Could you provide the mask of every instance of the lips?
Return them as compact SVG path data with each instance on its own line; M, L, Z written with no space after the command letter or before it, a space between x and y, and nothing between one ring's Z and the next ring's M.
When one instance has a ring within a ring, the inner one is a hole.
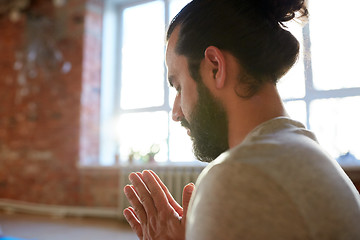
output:
M188 136L192 137L191 136L191 130L187 128L187 132Z
M191 135L190 124L188 122L185 118L181 120L181 126L185 128L187 131L187 133L190 137Z

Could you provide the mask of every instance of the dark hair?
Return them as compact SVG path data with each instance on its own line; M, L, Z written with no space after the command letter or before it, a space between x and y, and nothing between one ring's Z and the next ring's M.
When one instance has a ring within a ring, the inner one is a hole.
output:
M176 47L176 52L187 57L190 73L195 80L199 79L199 69L200 63L204 56L205 49L210 46L215 46L222 50L228 51L235 56L247 73L240 81L248 85L248 91L245 97L250 97L259 89L264 81L270 81L274 83L290 69L297 59L299 50L299 44L295 37L284 27L283 23L294 18L296 11L300 13L302 17L306 17L308 13L303 0L194 0L187 5L175 16L170 25L167 34L167 41L176 27L180 26L179 38Z

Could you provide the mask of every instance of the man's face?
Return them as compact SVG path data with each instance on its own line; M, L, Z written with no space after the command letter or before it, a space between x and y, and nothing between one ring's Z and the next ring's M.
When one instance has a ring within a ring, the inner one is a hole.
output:
M188 133L193 141L193 148L195 156L202 161L210 162L223 152L229 148L228 143L228 126L226 113L221 103L215 99L209 90L203 83L201 79L194 80L190 75L186 57L176 54L175 49L178 32L177 28L172 34L168 43L166 55L166 62L168 69L168 76L170 84L178 91L174 102L173 111L173 121L181 121L182 126L188 129Z
M228 125L226 112L220 102L214 98L207 87L203 84L200 78L197 85L198 97L198 101L193 110L188 121L184 118L181 121L182 126L190 129L193 146L194 155L201 161L210 162L213 160L229 148L228 139Z

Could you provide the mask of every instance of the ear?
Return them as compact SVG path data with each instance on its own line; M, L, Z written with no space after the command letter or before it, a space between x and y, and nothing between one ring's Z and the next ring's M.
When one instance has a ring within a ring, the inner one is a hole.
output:
M207 64L209 64L211 70L212 70L214 81L215 79L215 84L216 88L220 89L220 88L224 87L226 76L226 63L225 58L221 50L214 46L209 46L205 51L205 55L204 57Z

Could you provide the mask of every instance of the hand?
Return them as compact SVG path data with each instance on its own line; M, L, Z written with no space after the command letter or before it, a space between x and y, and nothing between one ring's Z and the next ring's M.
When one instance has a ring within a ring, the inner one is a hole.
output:
M143 171L143 173L132 173L128 176L133 185L129 185L124 188L124 191L132 207L126 208L124 211L124 215L132 228L140 239L144 240L148 240L185 239L185 227L187 210L191 195L195 187L192 183L189 184L184 187L183 196L183 208L175 201L166 187L157 175L152 171Z

